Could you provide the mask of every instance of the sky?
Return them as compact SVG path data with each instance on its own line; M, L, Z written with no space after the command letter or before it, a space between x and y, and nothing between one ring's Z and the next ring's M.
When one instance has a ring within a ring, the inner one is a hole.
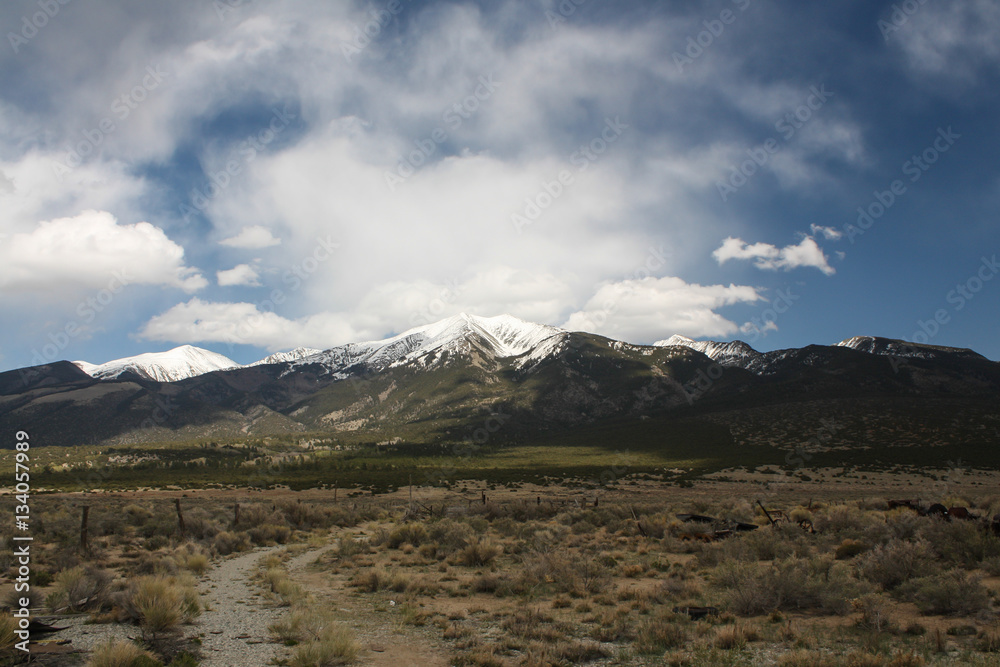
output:
M834 3L746 0L652 2L593 0L389 1L183 0L167 3L106 0L9 0L0 10L0 371L65 359L98 362L192 343L246 364L275 351L379 339L459 313L501 315L648 344L678 333L695 339L744 340L760 350L831 344L858 334L974 349L1000 360L1000 227L1000 104L1000 5L993 0L844 0Z

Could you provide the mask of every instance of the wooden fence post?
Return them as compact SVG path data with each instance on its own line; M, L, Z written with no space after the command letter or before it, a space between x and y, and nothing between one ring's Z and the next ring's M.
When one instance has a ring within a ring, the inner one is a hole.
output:
M175 497L175 504L176 510L178 517L178 528L180 533L183 534L185 533L185 526L184 519L181 508L180 499Z
M89 506L82 506L82 514L80 536L80 547L82 551L89 551L88 528L88 524Z

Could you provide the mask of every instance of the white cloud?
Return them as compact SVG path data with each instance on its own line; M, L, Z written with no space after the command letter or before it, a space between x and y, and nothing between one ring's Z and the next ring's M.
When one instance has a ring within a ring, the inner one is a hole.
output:
M1000 30L1000 7L995 0L953 0L946 3L930 3L923 5L901 25L886 30L885 25L894 25L890 20L881 25L889 43L901 49L915 75L925 78L932 75L967 84L975 83L981 70L988 67L995 67L1000 61L1000 42L996 39Z
M255 268L247 264L241 264L231 269L217 272L217 281L220 286L260 286L259 275Z
M748 244L740 238L729 237L711 254L720 265L730 260L739 260L752 259L756 267L765 270L773 270L782 269L786 271L801 267L815 267L828 276L836 272L830 265L827 256L811 236L806 236L796 245L791 245L781 248L765 243Z
M197 271L184 265L184 249L169 239L163 231L147 222L121 226L109 212L88 210L72 218L62 218L41 222L32 232L12 234L0 247L0 263L4 268L0 276L0 287L23 290L71 290L82 287L87 288L104 287L117 275L119 283L160 285L179 288L190 293L205 287L208 283Z
M262 226L257 225L243 228L237 235L220 241L220 245L244 249L259 249L281 244L281 240L274 237L269 229Z
M590 298L581 310L572 314L562 326L567 329L591 332L631 342L650 342L676 334L692 337L717 337L731 335L739 330L739 326L716 312L721 307L742 303L754 303L762 298L755 287L734 285L706 285L689 284L677 277L667 277L623 281L604 285Z
M347 325L345 319L334 314L324 313L294 320L288 319L250 303L229 303L207 302L195 297L187 302L179 304L152 318L138 334L142 339L180 343L197 342L219 342L234 345L241 344L257 346L273 351L301 346L325 349L344 342L363 340L366 336Z
M821 235L828 240L840 240L843 236L843 232L834 228L820 225L814 223L810 225L810 229L813 236Z

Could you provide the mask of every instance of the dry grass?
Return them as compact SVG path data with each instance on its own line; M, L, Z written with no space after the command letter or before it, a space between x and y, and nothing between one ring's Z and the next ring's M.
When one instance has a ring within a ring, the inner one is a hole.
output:
M96 646L86 664L87 667L154 667L161 664L152 654L129 641L112 640Z

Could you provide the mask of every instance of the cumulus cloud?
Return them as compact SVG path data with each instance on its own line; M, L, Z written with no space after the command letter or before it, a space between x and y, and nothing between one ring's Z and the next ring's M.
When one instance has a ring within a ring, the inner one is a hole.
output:
M71 290L79 287L92 288L105 286L117 275L119 282L175 287L190 293L204 288L208 283L200 273L184 264L184 248L169 239L163 231L146 221L123 226L109 212L89 210L71 218L62 218L41 222L31 232L12 234L0 247L0 265L5 266L0 276L0 287L21 290Z
M179 343L186 342L214 342L232 345L253 345L273 351L300 346L326 348L345 342L363 340L364 334L351 328L342 317L328 312L297 319L289 319L251 303L209 302L194 298L187 302L179 304L152 318L139 333L139 337L148 340Z
M712 255L720 265L730 260L753 260L756 267L765 270L775 270L782 269L786 271L801 267L813 267L828 275L833 275L835 270L829 263L827 256L811 236L806 236L797 244L781 248L765 243L749 244L739 238L727 237L719 248L713 251Z
M274 237L269 229L258 225L254 226L244 227L237 235L220 241L220 245L237 248L246 249L259 249L279 245L282 241Z
M260 286L259 275L256 269L248 264L241 264L231 269L217 272L217 281L220 286Z
M567 329L585 331L633 342L650 342L675 334L693 337L715 337L731 335L739 330L739 326L715 311L722 307L742 303L753 303L763 298L755 287L734 285L707 285L689 284L677 277L666 277L622 281L604 285L589 299L582 309L572 314L562 326Z

